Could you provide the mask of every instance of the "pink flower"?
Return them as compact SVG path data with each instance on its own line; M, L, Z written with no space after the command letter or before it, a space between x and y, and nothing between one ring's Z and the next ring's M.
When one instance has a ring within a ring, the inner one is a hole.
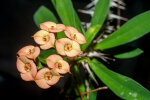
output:
M62 39L58 39L56 42L56 49L58 53L65 56L66 55L70 57L72 57L76 56L80 53L81 53L80 45L78 43L67 38L61 38Z
M79 43L79 44L83 44L87 42L86 41L84 35L78 32L78 30L73 27L66 27L65 31L64 31L67 37Z
M51 70L47 68L44 68L39 71L38 72L35 79L36 84L41 88L46 89L50 87L52 85L56 84L59 80L61 76L60 77L59 73L53 70Z
M35 47L31 45L27 46L26 46L19 50L17 54L20 56L25 56L31 59L36 59L37 57L40 53L40 48L39 47Z
M33 37L36 43L40 45L40 48L45 50L50 48L54 46L55 41L55 37L53 33L50 33L46 31L42 30L38 31L37 33L35 33Z
M40 26L41 29L49 32L55 33L63 31L65 28L66 27L62 24L57 24L53 22L48 21L48 22L41 23Z
M30 60L24 56L21 56L17 58L17 68L20 73L22 79L26 81L30 81L34 80L35 76L36 76L37 70L35 63L31 60Z
M59 73L64 74L68 72L70 72L70 68L68 63L65 61L64 61L62 57L58 55L50 55L46 60L47 64L49 68L53 68L55 70Z

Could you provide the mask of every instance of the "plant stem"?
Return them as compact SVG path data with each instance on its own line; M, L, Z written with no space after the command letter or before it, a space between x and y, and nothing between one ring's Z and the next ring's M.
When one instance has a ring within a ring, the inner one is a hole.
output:
M86 92L82 94L83 96L89 94L87 93L95 92L100 90L104 90L109 88L106 86L102 87L100 87L96 89Z

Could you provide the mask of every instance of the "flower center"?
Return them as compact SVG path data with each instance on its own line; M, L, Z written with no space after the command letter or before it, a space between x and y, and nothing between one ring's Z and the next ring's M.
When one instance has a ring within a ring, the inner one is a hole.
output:
M44 75L44 79L47 80L51 80L53 76L51 72L46 72Z
M24 70L27 72L31 71L31 65L32 64L26 63L24 67Z
M34 47L33 49L29 49L28 54L29 55L33 54L35 50L34 51Z
M43 38L43 41L48 42L50 39L49 35L45 35Z
M58 62L56 62L55 65L58 69L62 69L62 64Z
M77 38L76 34L70 34L71 38L75 40L77 39Z
M64 49L66 51L71 51L72 49L72 45L70 44L65 44Z
M56 26L51 26L47 29L52 30L56 28Z

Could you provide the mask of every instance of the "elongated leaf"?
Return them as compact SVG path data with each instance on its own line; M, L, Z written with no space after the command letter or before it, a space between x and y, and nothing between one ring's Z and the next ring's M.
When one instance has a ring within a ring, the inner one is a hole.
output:
M55 0L51 0L52 3L55 8L56 5L56 1Z
M82 31L81 26L82 28L80 20L78 16L73 7L72 2L71 0L56 0L56 6L55 7L57 12L63 23L64 24L67 26L72 26L78 29L78 31L82 33Z
M46 60L45 59L49 56L53 54L57 54L56 50L54 49L51 49L47 50L41 51L39 56L38 57L39 61L40 61L45 64L46 64Z
M150 32L150 11L146 11L148 12L145 12L133 18L126 23L119 29L110 35L109 37L105 39L95 46L95 49L99 49L102 50L107 49L118 46L122 45L135 40L141 37L149 32Z
M117 73L112 71L108 69L101 63L95 59L94 58L91 62L90 59L88 62L90 65L92 69L95 73L109 88L117 95L123 99L128 100L149 100L150 98L150 92L138 83L130 78Z
M101 26L102 25L95 25L91 27L86 31L85 36L87 43L82 45L81 46L82 51L85 51L87 47L91 44L92 41L95 37L99 31Z
M95 8L94 12L94 16L92 18L91 22L91 26L96 25L98 24L103 25L104 22L108 13L110 4L110 0L99 0L96 5Z
M51 21L57 23L58 23L57 19L56 18L52 12L47 8L45 6L41 6L35 13L33 17L34 17L34 21L38 28L40 26L40 22L41 23L48 21Z
M135 49L127 52L126 52L119 54L114 55L115 58L119 58L122 59L135 57L143 53L143 50L142 50L138 48Z

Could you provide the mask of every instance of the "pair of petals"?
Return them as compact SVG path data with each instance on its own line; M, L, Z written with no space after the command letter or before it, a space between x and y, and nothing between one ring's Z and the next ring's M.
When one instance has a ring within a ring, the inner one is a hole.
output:
M45 89L52 87L50 86L56 84L59 80L61 76L60 77L59 73L54 70L51 70L47 68L44 68L40 70L37 74L35 80L36 83L40 88ZM52 76L50 80L46 80L45 78L45 74L48 73L50 73Z
M52 33L46 32L48 31L41 30L39 31L36 33L35 33L33 37L36 43L39 44L41 49L45 50L50 48L54 46L55 40L55 35Z
M65 31L64 31L67 37L70 38L70 39L75 41L79 43L80 44L85 44L86 42L86 40L83 34L79 33L78 30L73 27L69 27L71 26L67 27L66 27Z
M40 48L38 47L34 47L36 46L28 45L30 46L26 46L20 49L17 54L20 56L26 56L28 58L32 59L36 59L40 53Z
M65 61L64 61L62 57L58 55L50 55L46 60L47 64L49 68L53 68L55 70L59 73L64 74L68 72L70 72L70 68L68 63ZM59 67L60 67L60 68L59 69Z
M55 33L63 31L65 28L66 27L62 24L57 24L53 22L48 21L48 22L41 23L40 26L41 29L49 32Z
M21 56L17 58L17 68L20 73L21 77L24 81L30 81L34 80L35 77L37 73L37 69L35 64L31 59L30 61L27 57L23 56ZM27 66L26 65L27 64L28 64L27 68L28 67L27 71L25 67Z
M58 53L65 56L66 55L70 57L72 57L76 56L81 53L80 45L75 41L71 40L67 38L62 38L56 41L56 49ZM67 44L71 46L71 50L66 51L65 49L65 45L67 45Z

